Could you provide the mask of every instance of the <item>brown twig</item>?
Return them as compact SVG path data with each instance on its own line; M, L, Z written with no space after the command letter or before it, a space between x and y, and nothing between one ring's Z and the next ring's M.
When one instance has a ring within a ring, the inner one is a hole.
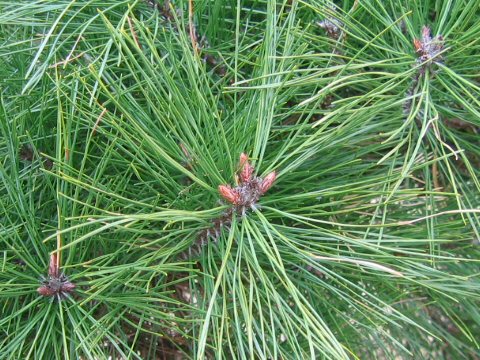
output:
M95 135L97 128L107 110L108 109L104 108L98 117L96 121L92 130L92 136Z
M82 52L76 56L72 57L68 57L64 60L51 65L50 64L50 68L55 68L61 65L65 65L81 57L86 53L84 52Z
M85 52L81 52L79 55L72 57L73 53L77 47L80 41L80 40L84 40L83 36L81 35L79 35L72 48L69 53L65 59L65 60L58 62L50 66L50 68L55 68L61 65L65 65L81 57L85 54Z
M54 253L56 257L56 263L57 269L59 269L61 265L61 259L62 253L60 249L62 248L62 240L60 232L60 229L57 230L59 230L57 233L57 249L55 253Z
M129 16L127 16L127 19L129 26L131 32L135 42L139 49L142 49L142 46L139 41L138 36L131 20Z
M197 37L193 16L194 10L193 0L189 0L189 8L188 6L189 14L189 33L192 44L195 54L198 54L198 50Z

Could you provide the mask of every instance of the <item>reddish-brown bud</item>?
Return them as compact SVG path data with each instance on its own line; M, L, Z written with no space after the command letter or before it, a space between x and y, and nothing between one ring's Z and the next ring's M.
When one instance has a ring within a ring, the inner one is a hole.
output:
M247 162L243 168L241 173L240 176L241 180L245 183L251 180L253 174L254 168Z
M240 196L237 191L231 188L230 186L226 185L219 185L218 190L221 196L226 200L231 203L235 205L239 203L240 199Z
M244 153L241 153L240 158L239 165L240 169L244 166L247 161L248 163L248 155Z
M77 286L69 281L66 281L62 286L62 291L65 292L72 292L76 287Z
M40 295L47 297L49 296L53 296L55 293L55 291L44 285L38 288L37 291Z
M261 194L263 194L267 192L268 190L273 184L276 179L276 172L274 171L270 173L262 180L262 181L260 185L260 190Z
M240 169L240 181L243 183L249 182L252 178L253 172L255 170L252 165L248 162L248 155L244 153L240 153L240 161L239 165Z
M252 177L254 169L250 164L248 160L248 155L244 154L243 152L240 156L239 166L240 168L240 179L242 183L245 183L250 181Z
M59 273L58 262L58 257L57 253L52 253L50 257L50 262L48 271L48 275L52 277L58 277Z
M414 39L413 41L416 53L417 52L423 51L422 50L422 42L418 39Z

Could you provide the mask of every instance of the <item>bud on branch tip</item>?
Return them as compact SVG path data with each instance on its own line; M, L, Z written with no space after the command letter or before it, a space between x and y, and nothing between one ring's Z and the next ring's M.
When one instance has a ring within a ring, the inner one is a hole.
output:
M244 154L243 152L240 156L239 166L240 168L240 179L242 183L246 183L250 181L252 177L254 169L250 164L248 160L248 155Z
M230 186L226 185L219 185L218 190L220 194L224 199L233 204L237 204L239 200L239 194L233 189Z
M52 277L58 277L59 272L58 263L58 257L57 253L52 253L50 257L50 262L48 271L48 275Z
M276 179L276 172L274 171L270 173L262 180L260 190L262 194L266 193L271 186L272 186Z

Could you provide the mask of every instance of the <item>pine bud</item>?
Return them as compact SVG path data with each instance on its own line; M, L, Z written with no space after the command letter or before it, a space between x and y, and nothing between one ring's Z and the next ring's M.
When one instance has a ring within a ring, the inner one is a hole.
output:
M419 39L415 39L413 40L415 51L417 52L421 52L422 50L422 43Z
M244 154L243 152L240 156L240 163L239 161L240 169L240 179L242 183L245 183L250 181L251 180L254 169L250 164L248 160L248 155Z
M262 180L262 181L260 185L260 190L261 194L263 194L267 192L268 190L273 184L276 179L276 172L274 171L270 173Z
M248 155L244 153L241 153L240 157L239 166L241 169L244 165L248 160Z
M237 191L236 191L229 186L227 185L219 185L218 190L221 196L226 200L231 203L235 205L239 203L240 199L240 196Z
M37 292L41 295L47 297L53 296L55 293L56 292L45 285L43 285L37 289Z
M52 277L58 277L59 274L58 263L57 264L58 258L57 253L52 253L50 257L50 262L48 271L48 275Z
M66 281L62 286L62 291L68 293L73 291L76 287L77 286L69 281Z

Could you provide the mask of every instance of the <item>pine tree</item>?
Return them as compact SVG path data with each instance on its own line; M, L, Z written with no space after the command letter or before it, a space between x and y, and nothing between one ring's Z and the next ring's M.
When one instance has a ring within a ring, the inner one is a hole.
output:
M480 51L479 0L437 1L332 1L78 0L23 0L0 2L0 359L480 359L480 265L480 141Z

